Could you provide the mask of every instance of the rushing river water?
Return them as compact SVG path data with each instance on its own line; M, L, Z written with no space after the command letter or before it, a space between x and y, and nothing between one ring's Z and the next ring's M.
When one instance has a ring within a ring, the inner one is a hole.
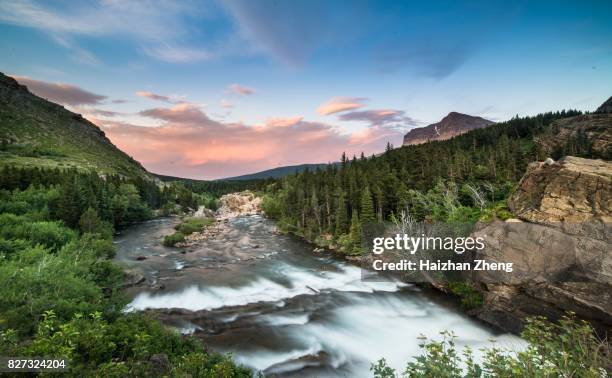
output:
M353 377L370 376L370 363L382 357L386 358L390 365L402 372L407 361L418 354L419 335L438 338L441 330L452 330L457 336L458 347L468 345L475 349L492 344L491 339L495 337L497 346L520 349L523 343L518 337L506 334L496 334L488 327L464 316L441 296L424 292L411 285L391 280L372 282L362 279L361 269L323 254L313 253L313 247L292 237L276 234L273 222L257 216L235 218L222 225L224 231L195 247L184 250L161 246L162 237L172 232L177 220L170 218L159 219L131 227L116 239L118 250L117 259L131 270L142 272L148 283L127 289L131 299L130 310L160 309L157 314L167 324L185 333L194 333L213 349L222 352L230 352L237 361L269 375L290 376L338 376Z

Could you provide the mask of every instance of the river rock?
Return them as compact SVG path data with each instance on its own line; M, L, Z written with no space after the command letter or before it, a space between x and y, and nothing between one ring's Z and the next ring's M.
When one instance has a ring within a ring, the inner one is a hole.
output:
M129 271L125 271L124 273L123 286L125 287L129 287L138 285L146 281L146 278L141 273L137 272Z
M580 317L591 322L598 331L607 332L612 328L612 256L610 252L612 209L612 164L608 161L566 157L553 164L532 163L509 201L509 206L520 220L511 222L496 222L479 227L472 236L485 238L485 249L475 253L473 257L493 262L513 262L513 273L484 271L472 272L471 279L480 284L483 291L484 303L477 316L502 328L516 332L520 330L526 316L543 315L556 320L567 311L573 311Z

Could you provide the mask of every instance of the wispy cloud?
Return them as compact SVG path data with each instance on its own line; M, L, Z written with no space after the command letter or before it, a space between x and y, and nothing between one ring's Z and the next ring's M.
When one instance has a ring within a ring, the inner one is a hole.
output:
M363 121L368 123L372 126L381 126L403 130L413 126L417 126L419 122L412 118L405 115L405 112L400 110L386 109L381 109L377 110L373 110L357 111L346 113L339 115L339 119L343 121Z
M210 53L202 49L179 44L178 41L188 35L188 27L185 23L185 17L200 13L201 6L198 6L191 1L157 1L153 3L146 1L127 1L107 0L94 3L85 3L81 4L70 2L64 4L30 0L20 1L0 1L0 22L37 29L45 32L58 44L75 52L75 59L88 64L97 61L94 55L80 46L75 42L75 38L80 36L97 37L119 35L138 41L144 45L143 51L149 55L163 61L178 63L200 61L210 57Z
M168 96L161 95L157 94L147 91L139 91L135 93L137 96L147 98L153 100L161 101L170 103L174 101Z
M227 90L231 93L234 93L243 96L251 95L255 93L257 91L253 88L249 87L238 84L235 83L228 86Z
M271 118L267 119L265 125L268 127L289 127L294 126L301 122L302 121L304 117L302 116L294 116L296 117L280 118L282 117L275 118Z
M22 76L13 76L20 83L27 86L30 91L38 96L45 98L51 101L66 105L78 106L79 105L95 105L101 103L108 98L105 96L93 93L73 85L62 83L54 83L36 80Z
M139 112L140 115L168 122L187 124L191 124L212 125L216 123L209 119L207 115L195 105L185 103L181 103L169 108L153 108Z
M172 46L165 44L161 46L143 48L143 51L148 55L159 60L171 63L194 63L210 59L214 55L203 48L176 46Z
M366 98L348 97L335 97L320 106L317 110L318 113L322 115L328 115L332 114L346 111L360 108L365 106L364 102L368 100Z

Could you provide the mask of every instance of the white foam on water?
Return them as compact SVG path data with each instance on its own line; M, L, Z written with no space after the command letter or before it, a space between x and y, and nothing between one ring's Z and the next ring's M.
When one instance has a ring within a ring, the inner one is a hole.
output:
M295 360L303 357L315 355L322 351L322 346L314 344L310 347L305 349L294 350L286 352L264 351L259 351L237 355L233 355L233 357L238 363L243 364L262 371L269 367L289 361Z
M400 372L404 370L406 363L421 352L418 345L420 334L440 341L440 331L446 330L453 331L457 337L456 341L459 353L467 344L473 349L478 360L482 359L482 353L477 350L482 347L493 346L502 347L517 351L525 348L525 342L516 336L505 334L495 337L497 343L490 342L494 335L480 324L431 302L412 296L401 296L385 297L373 295L365 297L354 296L350 305L338 307L333 310L333 319L323 322L309 322L296 328L291 337L300 340L306 345L322 345L322 350L329 354L333 365L338 367L348 362L347 368L351 377L370 377L370 363L384 357L390 365ZM275 358L267 353L264 360L258 359L249 354L242 354L238 351L235 355L241 357L241 362L249 366L263 370L278 363L286 355L279 352ZM273 362L264 368L264 361ZM297 370L300 365L294 365Z
M270 325L275 326L298 325L304 325L308 323L310 319L309 314L295 314L293 315L266 315L262 317L262 321Z
M161 308L182 308L194 311L201 310L210 310L228 306L240 306L260 302L273 302L291 298L300 295L315 295L319 292L332 290L346 292L358 292L371 293L375 291L394 292L408 285L399 281L379 282L361 282L361 270L357 267L346 265L337 272L306 270L287 264L279 264L277 270L290 282L291 286L285 286L265 278L258 278L247 285L237 287L215 286L201 287L197 285L190 286L180 291L155 294L144 292L137 295L128 307L131 310L139 310Z

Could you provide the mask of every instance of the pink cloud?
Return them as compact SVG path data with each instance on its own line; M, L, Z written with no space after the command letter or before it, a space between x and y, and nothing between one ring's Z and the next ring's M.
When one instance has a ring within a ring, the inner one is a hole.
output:
M233 84L228 87L229 91L243 96L247 95L251 95L255 93L257 91L253 88L252 88L237 84Z
M62 83L55 83L36 80L22 76L14 76L13 78L23 85L27 86L31 92L50 101L66 105L70 105L74 106L79 105L95 105L101 103L108 98L105 96L93 93L73 85Z
M297 124L303 120L303 116L294 116L296 117L282 118L269 118L266 122L266 126L271 127L288 127L293 126Z
M205 113L200 110L197 106L187 103L181 103L168 108L154 108L138 112L141 115L168 122L173 122L191 124L212 124L216 122L209 119Z
M365 106L364 102L368 100L364 98L339 97L335 97L320 106L317 110L318 113L322 115L328 115L340 112L356 109L360 108Z
M170 97L153 93L152 92L144 91L139 91L135 93L138 96L151 99L154 100L166 102L171 102L171 101Z
M190 104L181 104L168 108L156 108L143 111L139 114L163 121L160 127L143 127L113 120L90 118L101 127L114 144L141 162L150 170L157 173L185 177L208 179L227 177L264 170L278 166L337 161L344 151L349 155L360 154L362 150L367 154L382 152L387 140L368 135L356 138L340 132L337 128L324 123L304 121L301 116L285 118L271 118L264 125L254 126L237 123L223 123L212 120L201 110ZM401 140L401 134L396 134L397 143Z

